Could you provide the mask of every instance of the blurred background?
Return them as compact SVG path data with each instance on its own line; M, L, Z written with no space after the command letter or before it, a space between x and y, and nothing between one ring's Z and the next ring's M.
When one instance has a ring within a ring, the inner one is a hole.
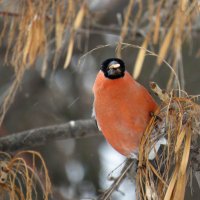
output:
M40 15L46 19L44 28L51 31L46 34L45 45L45 50L40 51L40 46L36 48L35 53L26 54L28 58L22 61L20 56L24 57L22 52L26 47L25 43L20 46L19 42L23 37L19 38L20 28L24 28L21 23L25 17L35 18L27 14L25 8L41 6L39 1L27 1L32 5L28 5L22 1L5 1L1 0L0 6L0 101L3 105L4 99L22 67L24 69L12 103L9 107L1 126L1 136L39 127L44 126L64 123L73 120L91 118L93 99L92 86L101 64L105 59L116 56L116 48L119 41L137 45L142 45L156 20L158 7L168 10L172 19L168 20L167 11L160 15L165 17L160 22L161 33L158 42L153 45L151 37L146 48L158 54L175 17L168 6L177 6L180 1L148 1L135 1L123 0L96 0L86 1L87 13L80 23L76 17L83 5L83 1L74 1L73 5L75 11L71 13L70 23L65 21L69 1L60 1L60 7L54 2L53 9L45 8L48 13ZM102 136L76 140L72 139L53 142L35 149L41 153L47 165L53 186L53 199L61 200L90 199L96 199L98 195L113 182L107 180L109 176L117 176L125 159L108 145ZM190 22L183 25L181 39L181 58L174 59L174 53L180 46L175 47L173 39L169 40L169 46L166 53L163 57L171 64L181 80L182 87L190 95L200 94L200 22L198 14L191 17ZM149 89L149 81L153 80L162 88L167 88L172 73L165 63L158 68L157 57L146 56L137 80ZM127 65L127 70L132 74L140 49L125 46L119 54ZM135 187L133 181L127 180L120 186L119 191L113 194L113 199L127 200L135 199ZM55 43L60 41L56 37L55 27L58 19L53 15L54 7L64 10L59 12L64 24L61 46L57 49ZM189 1L186 7L197 13L198 1ZM70 58L69 64L66 65L66 58L71 50L69 46L70 40L73 40L73 49ZM129 7L132 2L128 23L124 25ZM126 25L126 31L125 37L121 28ZM195 199L195 190L191 199ZM40 8L37 15L44 9ZM173 83L169 88L177 85ZM140 20L135 23L136 18ZM20 8L20 4L25 6ZM33 9L33 14L37 11ZM63 69L64 65L68 69ZM152 71L157 72L152 75ZM73 25L75 20L77 24ZM14 31L12 35L10 30ZM195 6L191 7L195 2Z

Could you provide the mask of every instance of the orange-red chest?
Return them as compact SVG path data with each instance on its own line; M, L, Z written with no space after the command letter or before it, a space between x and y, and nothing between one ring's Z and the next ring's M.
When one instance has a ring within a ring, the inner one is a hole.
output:
M150 112L155 111L157 107L156 103L145 88L139 84L126 72L124 77L112 80L104 77L104 73L100 71L97 76L93 89L94 95L94 108L97 122L100 127L103 134L108 142L120 153L126 156L130 156L130 154L138 150L139 145L141 138L150 119Z

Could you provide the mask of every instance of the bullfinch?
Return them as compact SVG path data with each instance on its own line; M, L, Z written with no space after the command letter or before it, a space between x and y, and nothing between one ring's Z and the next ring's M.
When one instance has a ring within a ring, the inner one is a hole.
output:
M137 157L138 152L141 139L146 128L151 118L151 114L155 112L158 107L157 103L154 100L147 90L143 86L133 79L131 75L125 70L125 64L121 59L117 58L109 58L102 63L99 73L97 75L93 88L94 97L93 112L93 116L96 118L97 124L100 130L110 145L121 154L129 158L133 158Z

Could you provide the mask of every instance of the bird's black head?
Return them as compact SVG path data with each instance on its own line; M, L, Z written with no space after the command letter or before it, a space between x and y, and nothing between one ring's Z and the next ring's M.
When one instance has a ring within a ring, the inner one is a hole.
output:
M102 63L101 67L101 71L102 70L106 78L113 79L115 79L120 78L124 76L125 69L125 65L123 61L121 59L117 58L110 58L106 60Z

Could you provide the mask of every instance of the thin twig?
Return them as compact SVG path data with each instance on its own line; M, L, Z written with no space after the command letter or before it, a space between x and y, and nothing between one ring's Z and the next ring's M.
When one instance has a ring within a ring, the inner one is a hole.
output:
M117 190L117 189L120 185L123 180L124 180L126 176L128 171L130 170L134 163L137 163L137 160L131 159L127 159L127 160L122 170L121 171L120 175L118 176L112 184L106 191L99 199L104 200L108 200L114 191Z

